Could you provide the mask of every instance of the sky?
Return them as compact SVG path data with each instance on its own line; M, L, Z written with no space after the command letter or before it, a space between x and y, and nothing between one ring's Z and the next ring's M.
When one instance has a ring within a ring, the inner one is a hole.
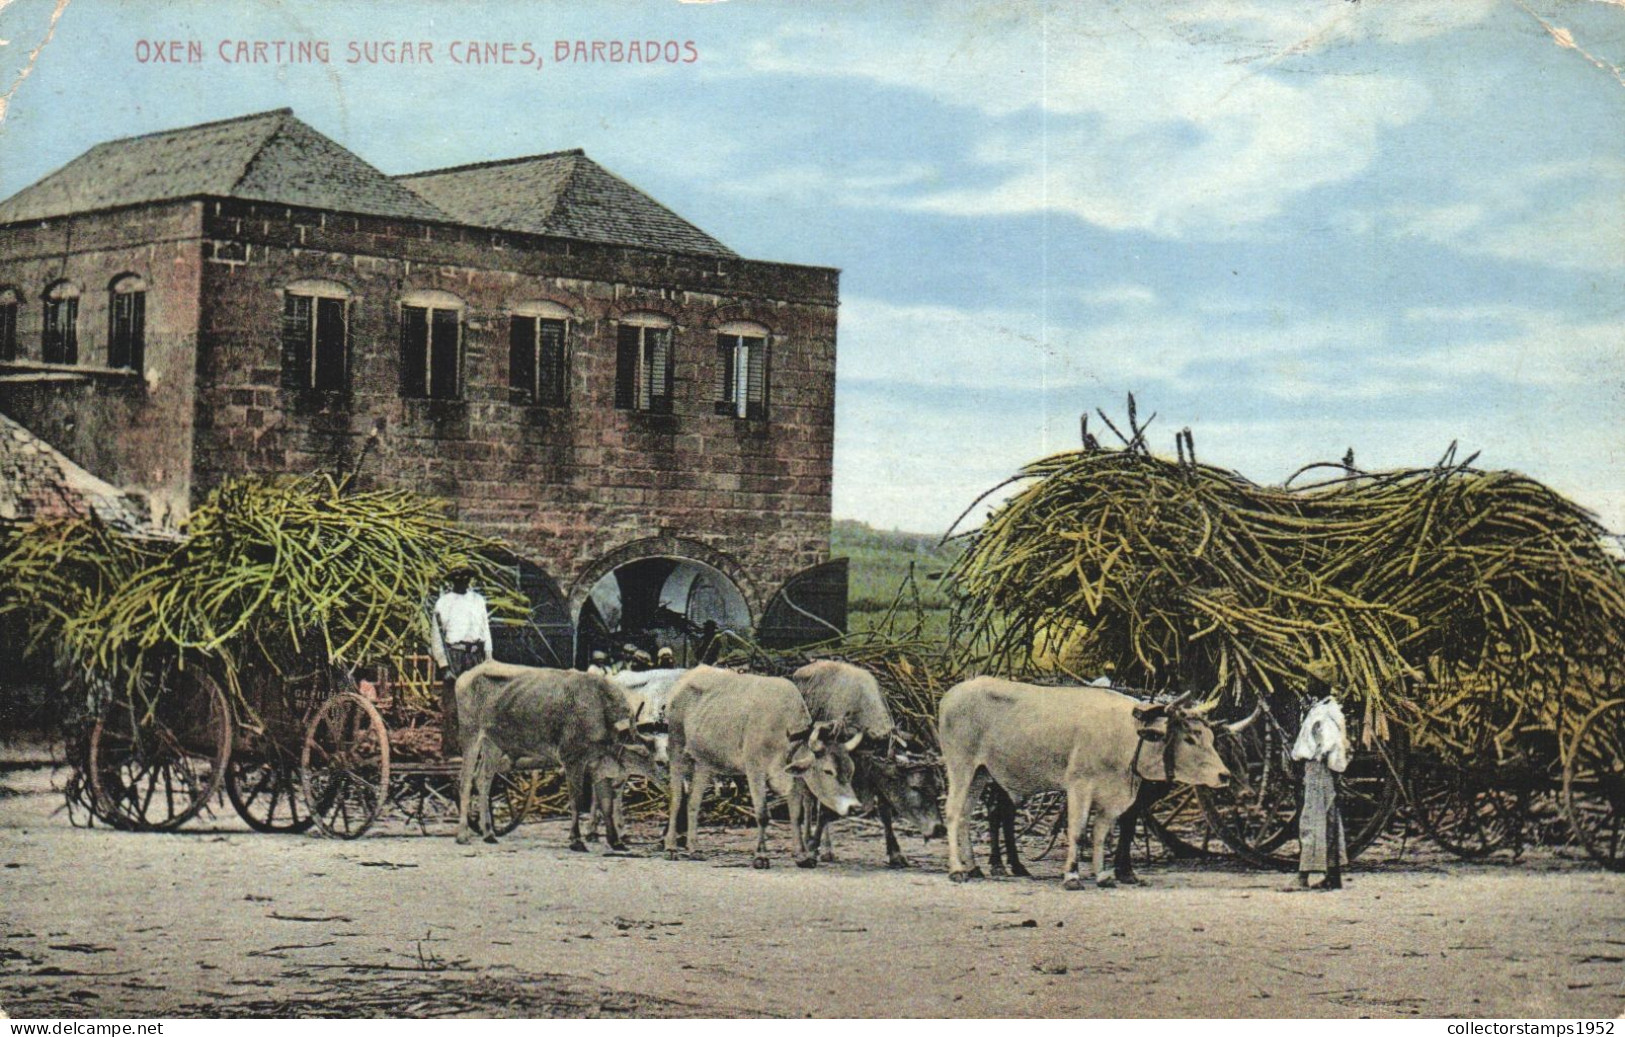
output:
M1589 506L1617 533L1625 521L1625 4L1617 0L1230 0L1021 3L604 3L97 2L90 0L0 0L0 196L13 193L103 140L284 106L388 174L578 147L747 257L841 268L834 514L884 527L940 533L977 495L1033 459L1078 445L1080 415L1102 410L1120 425L1132 391L1154 451L1172 455L1175 430L1191 427L1199 457L1268 484L1351 449L1367 470L1432 464L1454 440L1483 467L1519 469ZM658 41L675 63L556 62L558 41ZM242 41L326 42L329 61L244 64L222 60ZM528 45L540 64L455 64L469 42ZM349 61L384 42L428 44L433 64ZM154 62L161 41L198 42L199 63Z

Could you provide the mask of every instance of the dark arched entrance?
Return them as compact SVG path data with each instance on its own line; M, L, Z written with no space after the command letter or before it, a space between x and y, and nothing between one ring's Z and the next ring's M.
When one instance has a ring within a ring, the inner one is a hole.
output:
M655 656L661 648L671 648L678 666L689 666L699 661L705 644L730 631L743 635L750 633L753 618L743 592L726 574L708 563L684 556L661 555L631 559L616 565L593 582L579 611L576 665L586 665L595 651L604 651L612 660L624 656L629 647Z

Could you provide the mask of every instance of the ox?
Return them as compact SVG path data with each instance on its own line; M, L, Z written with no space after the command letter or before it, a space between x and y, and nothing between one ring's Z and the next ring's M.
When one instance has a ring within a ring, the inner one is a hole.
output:
M655 761L661 764L668 762L666 711L673 690L678 680L689 670L668 668L642 671L622 670L610 675L609 679L621 688L629 709L637 719L639 729L654 733Z
M1047 688L979 676L949 689L939 709L939 734L948 780L947 816L950 878L959 882L971 877L975 859L967 825L969 796L978 772L983 769L1016 801L1042 791L1058 790L1066 792L1068 851L1064 887L1081 889L1078 858L1091 811L1095 811L1092 862L1097 885L1114 886L1116 877L1105 870L1104 843L1112 824L1135 801L1138 782L1171 780L1212 787L1226 786L1230 775L1214 747L1212 726L1183 707L1187 695L1166 703L1148 704L1103 687Z
M563 767L572 814L570 850L586 851L580 830L580 814L590 809L593 799L608 806L607 842L615 851L624 849L613 811L624 779L635 774L654 775L649 746L639 742L623 694L605 678L571 670L544 669L487 661L459 676L455 686L463 752L457 843L470 841L469 810L475 790L480 792L479 819L486 841L495 842L489 799L490 783L505 766L540 760L556 761Z
M671 767L670 810L665 845L668 856L677 857L679 816L685 783L690 789L687 827L690 856L697 847L702 796L715 775L743 774L749 787L759 833L753 866L769 867L766 846L769 789L790 798L790 818L798 866L812 867L817 859L806 852L799 799L791 794L796 783L804 784L815 799L842 817L857 803L849 783L852 763L845 748L831 737L829 726L813 723L799 691L791 681L701 666L692 670L676 684L667 708Z
M990 863L989 873L994 876L1031 877L1019 858L1015 833L1016 805L1002 787L989 780L986 785L984 805L989 827ZM1118 883L1129 885L1140 884L1132 864L1132 846L1138 826L1152 807L1172 790L1173 783L1141 779L1132 805L1117 820L1118 837L1114 854L1113 872ZM1263 706L1261 702L1245 720L1214 727L1215 734L1235 736L1247 728L1262 714ZM1244 775L1232 773L1231 779L1244 794L1248 794ZM1064 807L1056 825L1065 826L1067 816ZM976 877L974 866L971 877Z
M684 669L665 668L645 671L622 670L606 675L623 693L640 737L650 741L655 765L663 767L669 763L668 730L665 720L665 712L672 688L680 677L688 671ZM604 813L602 806L595 798L584 839L589 843L598 841L600 824ZM613 820L618 829L624 829L623 815L617 813ZM596 672L592 667L587 672Z
M862 737L853 750L854 770L852 784L855 796L865 806L873 805L884 829L888 866L896 869L911 866L894 833L894 814L906 819L926 840L946 834L939 806L935 766L923 755L907 751L913 740L896 726L875 679L868 671L849 663L820 659L797 670L791 678L802 693L813 722L826 722L841 731L856 731ZM831 816L798 784L795 794L802 798L808 852L817 855L822 844L824 861L834 861L833 846L826 829Z

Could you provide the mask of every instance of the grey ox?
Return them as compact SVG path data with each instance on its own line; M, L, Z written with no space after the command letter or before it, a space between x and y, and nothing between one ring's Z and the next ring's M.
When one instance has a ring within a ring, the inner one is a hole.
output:
M813 722L827 722L842 732L858 732L863 738L852 750L854 769L852 786L861 804L873 806L883 826L888 866L894 868L910 867L894 832L894 817L902 817L925 839L944 836L945 830L938 801L939 789L935 765L922 753L909 751L914 740L897 726L873 674L855 665L835 660L817 660L797 670L791 677L803 695ZM833 846L827 828L830 816L799 784L795 795L802 797L807 849L825 861L834 861Z
M495 841L488 794L492 781L506 766L556 761L563 767L572 814L570 850L585 851L579 821L595 801L607 805L607 843L617 851L625 848L614 820L621 786L629 775L654 775L650 746L640 740L621 690L605 678L578 671L539 668L487 661L458 677L455 686L463 752L457 843L470 841L469 811L474 793L479 792L479 820L487 842Z
M984 770L1016 803L1044 790L1066 792L1068 850L1064 888L1081 889L1078 857L1090 813L1095 810L1092 863L1098 886L1115 886L1115 874L1105 870L1104 842L1115 820L1134 803L1139 782L1169 780L1210 787L1225 787L1231 777L1214 746L1214 727L1183 705L1189 694L1166 703L1148 704L1103 687L1042 687L980 676L958 684L945 693L939 708L939 736L948 780L947 817L950 878L956 881L979 877L967 823L970 792L979 771Z
M857 802L850 785L851 760L845 747L831 737L829 725L814 724L796 686L787 679L747 674L704 666L693 669L674 686L667 708L671 778L670 812L664 845L670 857L678 856L678 824L685 784L689 790L687 838L690 856L696 856L702 796L716 775L743 774L750 790L759 835L753 865L759 869L769 867L766 843L769 789L788 798L797 865L811 868L817 859L806 851L801 815L801 799L791 794L796 784L803 784L816 800L843 817Z

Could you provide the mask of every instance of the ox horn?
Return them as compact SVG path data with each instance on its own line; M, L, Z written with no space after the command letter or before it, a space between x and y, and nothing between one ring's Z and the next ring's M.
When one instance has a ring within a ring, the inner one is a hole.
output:
M866 733L860 729L855 736L843 744L843 748L849 753L855 751L863 741Z
M1194 690L1187 690L1164 704L1165 709L1172 711L1180 708L1188 700L1194 695Z
M1255 707L1254 711L1245 719L1225 725L1225 729L1232 734L1238 734L1256 721L1263 711L1263 704L1261 700Z
M1194 716L1204 716L1215 708L1219 700L1215 697L1185 711L1188 714Z

